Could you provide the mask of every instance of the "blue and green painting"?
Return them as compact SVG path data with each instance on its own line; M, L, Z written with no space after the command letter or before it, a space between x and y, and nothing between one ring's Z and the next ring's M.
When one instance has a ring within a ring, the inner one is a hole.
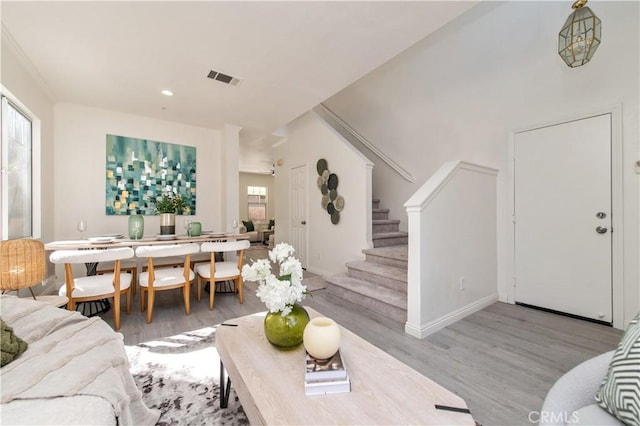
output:
M130 215L134 214L149 215L156 214L154 205L151 201L164 194L178 195L186 201L186 206L182 213L184 215L194 215L196 211L196 148L188 146L106 134L106 215Z

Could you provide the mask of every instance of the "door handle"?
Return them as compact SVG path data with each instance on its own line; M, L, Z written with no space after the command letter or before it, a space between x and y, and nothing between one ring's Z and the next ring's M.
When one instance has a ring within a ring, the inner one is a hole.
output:
M304 219L302 222L301 220L301 225L306 225L306 221Z
M597 233L601 234L605 234L608 230L608 228L604 226L597 226L595 229Z

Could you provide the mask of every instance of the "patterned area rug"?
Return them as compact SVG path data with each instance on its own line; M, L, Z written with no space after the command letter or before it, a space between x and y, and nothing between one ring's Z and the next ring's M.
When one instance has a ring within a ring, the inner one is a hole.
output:
M149 407L159 409L161 413L158 425L244 425L250 424L239 401L232 388L227 409L220 409L219 400L219 359L215 346L215 328L209 327L132 346L125 346L131 365L131 371L139 388L143 393L143 399Z

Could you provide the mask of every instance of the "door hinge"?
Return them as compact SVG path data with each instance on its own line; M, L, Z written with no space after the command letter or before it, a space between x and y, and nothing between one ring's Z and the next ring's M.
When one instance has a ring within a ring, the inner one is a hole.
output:
M517 223L516 222L516 216L514 215L513 214L511 219L513 224Z
M516 287L516 285L517 281L515 277L513 277L512 280L512 286L515 287Z

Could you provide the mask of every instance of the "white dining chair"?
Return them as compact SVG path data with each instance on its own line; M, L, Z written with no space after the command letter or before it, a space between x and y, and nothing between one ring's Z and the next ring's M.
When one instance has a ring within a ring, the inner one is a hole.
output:
M213 311L215 292L215 283L222 281L234 281L234 291L238 294L240 303L243 304L243 282L241 274L244 252L250 245L250 240L237 240L239 241L216 242L206 242L201 245L201 252L210 252L210 262L198 264L195 269L197 277L197 300L201 300L201 290L203 282L210 282L209 295L209 309ZM237 252L237 260L216 261L215 257L216 253L228 253L231 252Z
M182 288L186 316L190 314L190 287L195 275L190 266L190 258L192 254L199 252L200 248L196 242L186 244L164 245L151 245L136 247L136 257L147 259L147 264L144 271L140 273L138 277L141 301L141 310L144 311L146 302L147 313L146 318L148 324L152 323L152 318L156 291L159 291ZM178 256L183 259L181 267L177 266L159 267L155 262L164 258Z
M120 264L121 260L133 258L134 253L133 249L129 247L122 248L87 250L83 249L54 251L50 256L50 262L57 264L64 264L65 270L65 285L60 288L59 295L68 297L69 302L67 306L69 310L75 310L77 302L93 301L102 299L113 298L114 316L114 323L116 331L120 329L120 315L121 305L120 300L123 293L127 295L126 304L126 312L130 314L131 300L131 289L132 275L121 271ZM81 277L74 277L72 265L77 264L82 264L104 262L114 261L114 273Z

